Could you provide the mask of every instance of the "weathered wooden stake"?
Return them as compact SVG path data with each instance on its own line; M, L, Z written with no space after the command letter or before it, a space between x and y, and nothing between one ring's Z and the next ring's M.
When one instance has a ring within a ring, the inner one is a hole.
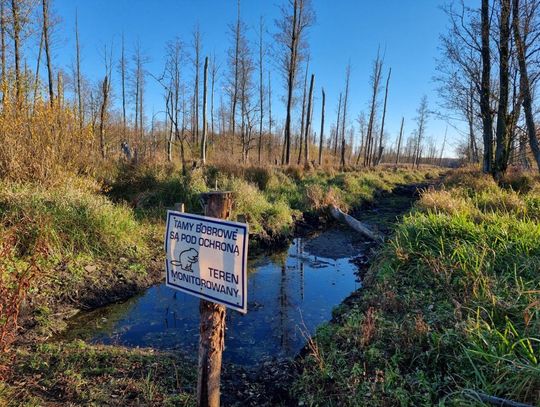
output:
M222 359L222 352L224 348L225 326L226 309L224 305L218 304L204 300L200 300L200 330L198 364L197 403L198 407L220 407L220 379ZM223 192L215 191L201 194L201 200L206 216L223 219L228 219L230 215L233 201L231 192Z

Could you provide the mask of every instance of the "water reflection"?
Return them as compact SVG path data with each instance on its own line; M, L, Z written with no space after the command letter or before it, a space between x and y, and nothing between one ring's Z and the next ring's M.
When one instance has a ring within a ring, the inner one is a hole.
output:
M249 366L256 365L266 358L275 357L293 357L305 343L305 333L313 333L318 325L330 319L332 308L340 303L345 297L359 286L354 273L355 268L349 261L350 257L359 253L360 248L349 241L348 257L337 258L317 257L318 251L310 246L310 240L296 239L287 251L275 255L257 258L249 263L248 288L248 313L244 315L228 310L227 317L226 347L223 360ZM189 355L195 356L197 352L199 321L198 299L173 290L161 284L148 289L145 293L121 304L112 305L74 318L67 334L68 339L81 338L97 343L116 343L128 346L153 347L163 349L180 349Z

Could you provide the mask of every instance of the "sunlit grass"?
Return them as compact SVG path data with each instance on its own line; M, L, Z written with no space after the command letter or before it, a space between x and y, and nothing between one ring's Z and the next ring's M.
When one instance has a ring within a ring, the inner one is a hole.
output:
M316 337L318 352L325 359L316 363L307 358L303 375L296 385L298 395L309 404L336 405L482 405L477 396L481 394L534 404L540 403L540 235L537 177L512 175L512 179L500 187L490 179L469 169L450 174L441 190L424 192L415 210L399 224L393 237L382 251L366 277L366 288L360 303L341 312L341 324L324 326ZM371 315L369 342L366 337L366 318ZM522 185L521 189L511 187L511 183Z

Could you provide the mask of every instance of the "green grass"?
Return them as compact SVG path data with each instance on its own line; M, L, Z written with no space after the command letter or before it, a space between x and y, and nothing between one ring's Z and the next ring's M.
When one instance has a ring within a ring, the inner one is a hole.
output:
M234 192L235 200L232 217L242 214L247 217L252 232L264 238L269 238L290 233L295 220L304 212L318 211L330 203L337 204L345 210L360 205L364 202L373 200L376 194L381 191L389 191L397 185L419 182L438 175L439 170L388 170L339 172L331 171L305 171L298 167L281 168L209 166L192 172L184 177L172 167L127 166L119 168L118 172L106 181L108 195L115 201L128 202L136 206L138 215L144 218L162 219L167 208L172 208L177 201L184 203L187 212L200 213L201 209L198 198L199 193L213 189L217 186L221 190L229 190Z
M450 175L446 190L425 192L415 210L404 218L368 273L363 294L356 304L339 312L339 323L324 326L317 334L312 354L304 362L304 371L296 386L296 393L309 405L484 405L474 395L480 393L540 405L540 231L538 201L540 195L537 181L530 182L526 192L515 192L508 183L501 187L477 173L463 172Z
M76 341L71 343L43 344L27 349L18 349L11 376L5 383L0 384L0 405L13 406L73 405L100 406L104 405L119 406L195 406L196 373L192 366L177 356L148 349L128 349L114 346L88 345L81 341Z
M0 266L3 271L0 282L8 284L7 274L22 274L33 264L38 265L31 282L28 293L26 313L30 312L38 327L43 329L45 335L62 327L55 327L50 317L61 310L58 305L84 303L89 299L98 299L104 293L117 290L128 281L134 286L148 284L147 270L151 265L151 256L156 252L152 243L154 229L149 224L136 219L131 208L124 204L115 204L101 194L96 183L87 179L73 178L58 186L46 188L36 184L0 183L0 243L7 253L0 260Z

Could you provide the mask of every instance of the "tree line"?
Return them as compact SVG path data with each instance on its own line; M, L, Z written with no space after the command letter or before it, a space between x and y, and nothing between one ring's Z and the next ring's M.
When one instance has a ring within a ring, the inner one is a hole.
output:
M336 121L329 124L324 115L329 112L325 87L318 84L315 69L310 64L309 33L317 18L311 0L284 0L272 27L261 17L255 28L242 19L240 0L237 4L237 17L229 26L227 56L221 62L215 54L205 54L201 29L196 24L190 38L173 38L165 44L165 61L161 72L149 72L149 59L138 42L128 51L123 33L119 44L106 44L101 51L103 66L101 79L92 83L84 74L77 14L73 34L75 39L74 66L69 70L56 65L51 51L60 23L53 11L52 0L0 0L1 36L1 73L0 136L4 144L0 149L0 170L4 176L23 167L29 169L39 166L20 157L42 151L52 152L44 160L57 160L88 169L101 160L123 159L133 161L160 159L180 163L185 170L195 163L205 163L209 156L216 161L282 165L321 165L371 167L384 163L396 165L407 163L418 167L421 163L440 164L445 150L425 134L430 113L426 96L419 102L413 130L406 141L403 117L400 133L390 137L385 130L387 107L391 102L391 69L385 67L384 56L377 52L370 79L371 92L366 104L367 113L362 112L355 118L350 106L352 68L350 63L345 67L344 84L337 100ZM272 110L274 85L271 67L277 68L284 90L285 118L278 118ZM146 97L148 86L159 86L163 92L162 109L148 112ZM32 42L38 43L37 60L32 62L24 53L33 47ZM320 129L313 129L314 115L320 115ZM249 35L256 31L255 41Z

